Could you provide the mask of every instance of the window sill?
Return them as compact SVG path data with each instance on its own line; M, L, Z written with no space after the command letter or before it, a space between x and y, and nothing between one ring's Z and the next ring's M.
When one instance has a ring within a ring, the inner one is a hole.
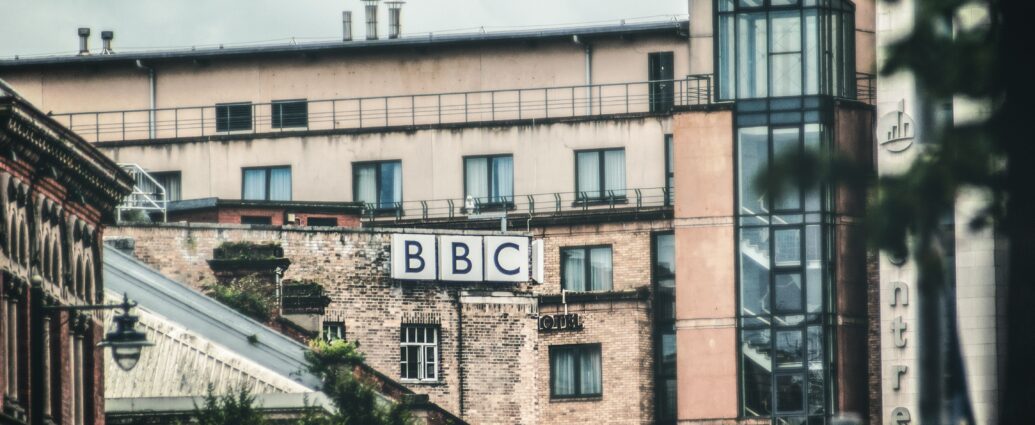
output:
M444 386L445 384L444 382L437 380L426 380L406 379L400 378L399 382L406 385L417 385L433 387Z
M581 396L550 396L550 403L558 403L581 402L598 402L603 400L602 394L597 395Z

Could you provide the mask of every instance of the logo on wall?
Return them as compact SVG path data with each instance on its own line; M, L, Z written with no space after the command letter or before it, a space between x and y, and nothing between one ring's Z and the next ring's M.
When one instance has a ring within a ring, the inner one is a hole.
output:
M478 236L415 234L400 234L392 234L391 253L391 275L393 279L408 280L467 282L526 282L530 279L542 282L542 242L521 236Z
M878 138L880 146L889 151L897 153L902 152L911 147L914 142L915 136L915 123L911 116L905 113L905 101L901 100L896 111L889 112L878 119L876 137Z
M583 324L581 316L575 312L570 314L558 314L541 316L538 321L538 330L542 332L563 331L579 331L583 329Z

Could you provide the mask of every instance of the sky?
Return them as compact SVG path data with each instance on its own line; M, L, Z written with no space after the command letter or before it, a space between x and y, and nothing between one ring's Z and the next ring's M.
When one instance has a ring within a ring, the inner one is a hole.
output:
M107 29L115 32L114 51L143 50L246 45L298 43L341 39L341 11L352 10L354 39L365 37L362 0L0 0L0 59L77 53L78 49L77 27L91 27L90 50L100 51L100 32ZM688 0L410 0L403 7L402 18L403 35L454 32L516 30L581 24L655 21L686 17ZM387 36L387 8L382 0L379 9L380 36Z

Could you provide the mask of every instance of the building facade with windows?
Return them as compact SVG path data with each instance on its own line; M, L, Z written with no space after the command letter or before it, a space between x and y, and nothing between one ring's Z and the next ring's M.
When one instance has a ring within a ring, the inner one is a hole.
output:
M69 311L67 307L104 303L100 244L104 225L114 221L115 206L130 190L132 182L129 176L87 142L48 117L0 80L0 219L0 267L2 271L0 302L0 382L3 386L0 401L0 424L65 424L72 425L104 423L103 387L105 352L98 345L105 334L103 314L96 312Z
M180 172L180 196L361 202L364 227L500 229L523 231L543 241L544 281L527 289L536 299L535 350L533 395L509 410L477 408L453 386L435 386L442 369L428 368L436 343L449 340L444 327L391 328L401 347L377 356L399 368L384 369L474 424L484 415L534 413L534 422L701 423L728 420L823 423L837 414L867 410L865 251L858 225L863 203L860 192L838 187L787 191L775 199L753 177L788 152L824 149L870 159L873 108L866 87L873 71L872 2L817 0L690 0L690 21L365 41L210 51L149 53L0 62L0 75L19 85L119 162L132 162L154 172ZM91 93L115 87L119 91L102 105L84 104ZM462 385L489 388L499 372ZM351 323L348 310L324 323ZM464 325L464 335L488 330ZM73 89L61 82L85 81Z

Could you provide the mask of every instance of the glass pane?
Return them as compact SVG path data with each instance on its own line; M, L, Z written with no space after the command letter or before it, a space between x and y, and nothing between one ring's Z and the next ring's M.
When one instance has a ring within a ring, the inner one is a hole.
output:
M586 347L581 350L580 361L580 394L586 395L601 394L602 390L601 375L601 362L599 349L592 347Z
M379 190L380 208L394 208L396 203L401 201L402 182L401 171L401 162L386 162L380 164L381 181Z
M676 371L676 337L674 331L661 334L661 353L660 357L661 365L661 370L663 374L669 374L674 375Z
M487 202L489 181L487 161L487 158L467 158L465 161L465 181L466 195L473 197L479 202Z
M801 264L801 230L798 228L783 228L773 230L774 237L775 263L776 267L797 266Z
M805 124L804 129L804 149L815 154L821 154L820 136L821 124ZM805 192L805 210L811 212L816 211L820 211L821 207L820 198L820 187L814 186Z
M776 402L777 412L795 412L802 411L804 407L803 401L804 393L804 378L800 375L778 375L776 379Z
M508 156L506 157L496 157L492 159L492 186L490 189L491 202L509 202L513 200L513 158Z
M291 185L291 168L275 168L270 170L270 181L269 200L288 201L292 200Z
M743 391L743 405L744 415L750 417L771 415L772 386L771 377L771 361L768 353L771 349L768 330L745 330L742 334L742 348L741 353L742 357L743 379L742 385Z
M775 277L775 291L774 308L779 312L786 312L791 313L796 312L800 312L802 308L802 298L801 273L778 273Z
M415 346L404 347L407 351L406 356L407 361L406 364L406 372L403 376L410 379L417 379L418 377L419 361L418 363L419 355L419 347Z
M759 7L763 5L763 0L739 0L737 4L741 7Z
M822 265L821 254L822 250L821 243L821 227L818 225L810 225L806 227L806 278L807 312L813 313L822 311Z
M592 291L610 291L612 288L612 254L610 246L609 247L595 248L590 250L590 284L588 289Z
M435 379L436 377L435 350L434 346L428 346L424 348L424 379Z
M554 395L565 396L575 394L575 354L572 350L566 349L558 349L551 352L551 382Z
M769 314L769 288L770 284L769 232L769 228L745 228L740 230L740 247L741 313L748 316L763 315Z
M732 99L736 97L734 74L734 66L735 44L736 40L734 34L734 15L720 15L718 19L718 35L719 39L718 44L718 55L719 65L718 69L719 89L719 98L724 100L728 99Z
M674 234L661 234L656 236L655 243L655 275L659 285L670 287L674 286L674 278L675 273L674 254Z
M825 411L824 407L826 403L825 401L824 382L823 378L824 374L823 370L808 370L808 414L821 414Z
M804 349L804 342L802 339L802 332L798 330L790 331L777 331L775 341L775 356L777 367L783 368L786 367L800 367L803 365Z
M585 272L585 266L586 257L584 249L565 249L561 251L563 271L562 280L562 288L569 291L586 291Z
M374 164L366 164L364 165L358 165L354 166L354 200L358 202L376 204L377 200L376 179L376 175L377 171Z
M800 96L802 92L801 53L785 53L772 56L772 65L771 84L773 96Z
M739 190L740 198L741 214L761 214L769 212L766 206L764 189L755 184L755 180L759 174L768 171L768 127L763 127L739 128L738 135L739 144L738 149L740 173L738 177L740 186Z
M795 5L799 1L795 0L771 0L771 5L776 6Z
M730 12L734 10L734 0L718 0L718 11L723 12Z
M600 164L599 156L600 152L579 152L577 155L577 173L578 183L576 191L581 198L585 192L585 196L592 197L600 197Z
M266 169L247 169L243 171L243 198L246 200L266 200Z
M616 196L620 197L625 196L625 159L624 150L608 150L603 153L604 157L604 178L605 190L604 195L608 196L613 193Z
M819 31L817 25L817 18L818 10L813 8L804 10L805 43L804 56L805 67L804 78L805 94L819 94L820 71L819 62L820 57L819 44Z
M775 128L772 130L774 157L778 159L785 158L789 155L800 155L801 145L799 139L799 129L795 127L793 128ZM784 187L780 197L775 200L775 208L781 210L795 210L800 209L801 205L800 192L798 186L792 183Z
M767 59L768 53L767 45L766 12L738 14L738 87L738 98L758 98L767 96Z

